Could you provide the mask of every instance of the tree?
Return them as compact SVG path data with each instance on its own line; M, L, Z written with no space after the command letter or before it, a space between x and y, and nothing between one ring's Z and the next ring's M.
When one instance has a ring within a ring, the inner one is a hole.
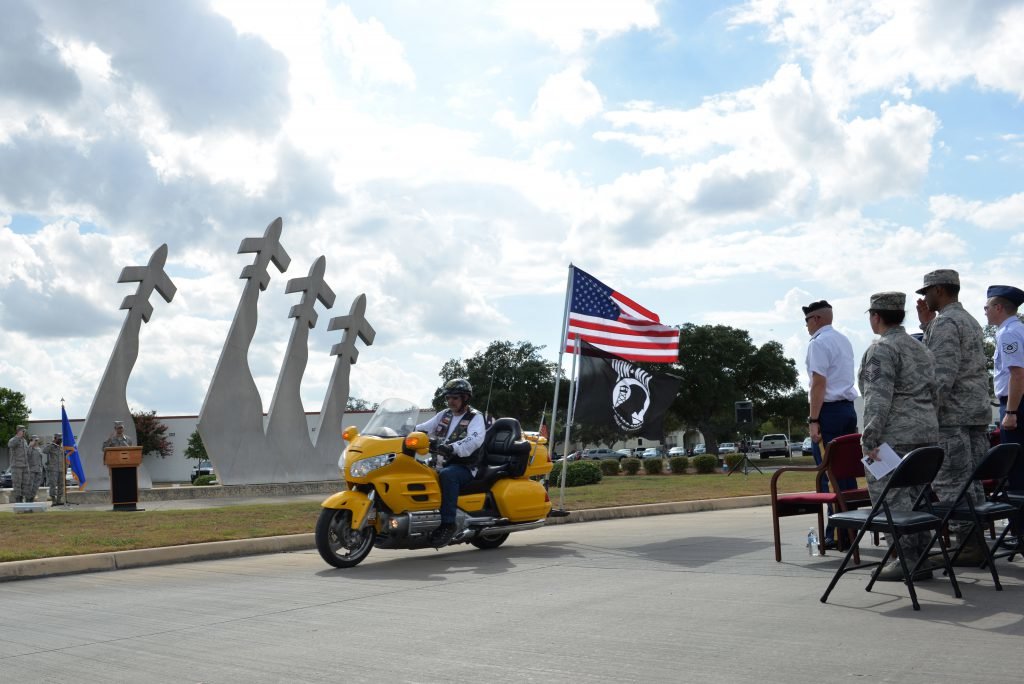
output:
M25 402L25 394L0 386L0 445L6 446L8 441L15 435L15 429L17 425L25 425L31 412Z
M184 453L185 458L189 459L204 460L208 460L208 455L197 428L191 434L188 440L187 446Z
M346 405L346 412L357 411L375 411L379 407L377 403L371 403L366 400L355 397L348 397Z
M798 376L795 361L784 356L782 346L774 340L756 348L746 331L722 325L695 325L687 322L681 330L679 363L669 365L661 364L649 367L681 377L683 381L671 411L682 423L696 427L703 433L709 453L717 453L718 442L724 438L731 438L739 431L734 412L735 401L746 399L754 401L754 412L764 418L773 413L791 412L798 398L797 385ZM806 394L802 410L806 413Z
M494 416L511 416L519 419L526 429L533 430L540 421L542 410L547 407L547 421L550 425L550 411L557 364L546 361L539 355L544 346L536 346L528 342L494 341L483 351L466 360L451 359L444 364L439 374L443 384L449 380L460 377L467 378L474 388L473 406ZM568 384L563 376L560 406L564 407L568 394ZM434 409L441 410L446 405L440 391L433 401Z
M142 411L132 411L131 413L135 427L137 444L143 447L143 454L158 453L162 458L173 454L173 446L166 436L168 427L156 418L155 411L148 412Z

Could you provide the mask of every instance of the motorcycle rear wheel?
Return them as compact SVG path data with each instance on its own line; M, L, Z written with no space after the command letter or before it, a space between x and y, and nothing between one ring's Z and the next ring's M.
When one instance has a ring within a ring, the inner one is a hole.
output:
M373 527L369 526L359 531L351 530L351 511L323 508L320 513L315 530L315 538L318 552L327 563L337 568L348 568L356 566L366 558L373 547L376 533Z
M509 536L509 532L504 534L483 536L477 537L471 540L470 543L477 548L486 550L498 548L500 546L506 541Z

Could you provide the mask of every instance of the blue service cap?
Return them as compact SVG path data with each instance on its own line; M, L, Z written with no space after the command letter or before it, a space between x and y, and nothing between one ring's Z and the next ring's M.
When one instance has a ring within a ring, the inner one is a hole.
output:
M1016 287L1007 285L993 285L988 288L986 298L999 297L1005 298L1017 306L1024 304L1024 291Z

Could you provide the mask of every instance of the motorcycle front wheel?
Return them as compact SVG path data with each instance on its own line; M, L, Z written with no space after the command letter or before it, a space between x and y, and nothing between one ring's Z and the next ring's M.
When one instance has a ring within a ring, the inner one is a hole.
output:
M318 551L323 559L329 564L338 568L349 568L357 565L364 560L372 549L375 538L375 529L369 525L362 530L351 530L351 511L323 508L320 513L315 530L315 538Z

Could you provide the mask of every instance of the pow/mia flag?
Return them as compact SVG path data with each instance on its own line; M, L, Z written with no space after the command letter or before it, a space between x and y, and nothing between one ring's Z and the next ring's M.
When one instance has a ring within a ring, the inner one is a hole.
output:
M664 416L678 392L681 380L667 375L654 375L620 358L604 353L583 340L580 361L581 365L574 419L581 424L610 427L633 436L662 441L664 434Z

